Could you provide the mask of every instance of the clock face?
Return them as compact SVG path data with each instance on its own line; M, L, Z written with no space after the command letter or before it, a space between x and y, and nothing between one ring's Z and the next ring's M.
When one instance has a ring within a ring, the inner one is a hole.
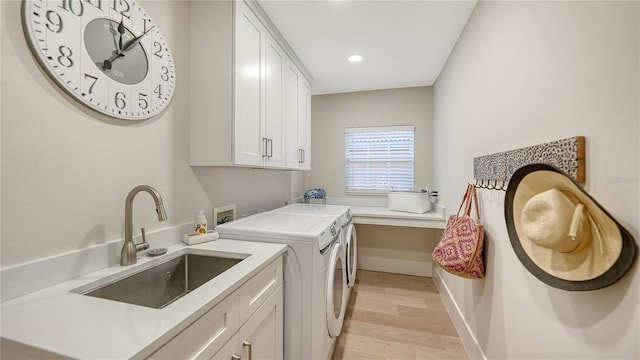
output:
M101 113L120 119L137 120L149 118L162 111L171 101L175 88L175 67L170 49L160 30L137 0L24 0L22 11L24 31L33 52L42 66L60 87L83 104Z

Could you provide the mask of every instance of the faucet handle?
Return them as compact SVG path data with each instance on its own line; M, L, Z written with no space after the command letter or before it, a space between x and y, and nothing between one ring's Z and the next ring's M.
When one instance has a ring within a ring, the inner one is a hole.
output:
M140 233L142 233L142 242L143 244L147 242L147 234L144 229L145 228L140 228Z
M146 240L146 235L145 228L141 228L142 242L135 245L136 252L144 250L149 249L150 245L149 244Z
M142 243L147 243L146 238L146 232L144 227L142 228L141 229Z

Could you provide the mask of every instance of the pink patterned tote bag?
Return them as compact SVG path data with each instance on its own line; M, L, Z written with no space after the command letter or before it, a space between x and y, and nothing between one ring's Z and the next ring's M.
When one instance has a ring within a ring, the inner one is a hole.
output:
M442 238L436 246L433 252L433 258L435 262L448 272L465 278L476 279L480 279L484 277L485 273L483 257L484 229L479 216L477 196L475 187L471 184L469 184L457 214L449 216ZM475 206L476 218L471 217L471 210L472 202ZM460 212L463 206L466 208L461 217Z

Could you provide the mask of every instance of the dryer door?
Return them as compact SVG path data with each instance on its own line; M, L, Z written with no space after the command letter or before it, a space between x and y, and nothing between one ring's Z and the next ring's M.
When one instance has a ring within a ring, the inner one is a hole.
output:
M336 242L330 251L331 253L327 271L327 287L326 312L328 333L332 337L336 337L340 334L343 323L347 305L347 287L346 270L345 251L343 246L340 242Z
M357 240L356 229L354 224L350 223L345 233L346 261L346 268L348 288L352 288L355 284L356 277L357 259Z

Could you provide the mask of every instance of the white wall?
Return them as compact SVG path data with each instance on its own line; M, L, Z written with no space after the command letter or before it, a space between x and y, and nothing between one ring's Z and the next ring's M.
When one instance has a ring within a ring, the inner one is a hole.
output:
M312 170L304 174L305 189L320 187L325 188L328 197L344 197L353 200L364 196L346 195L344 191L345 168L344 131L345 127L362 127L400 125L416 125L415 135L414 184L416 189L428 186L432 189L432 162L433 122L432 87L405 88L312 96ZM362 269L430 276L434 235L432 230L420 228L403 228L384 226L358 225L358 267Z
M435 183L450 214L457 209L465 184L472 180L473 157L579 135L585 136L587 145L587 181L584 188L640 241L639 145L640 141L639 2L526 2L480 1L434 87L434 165ZM533 277L520 263L512 250L505 226L503 192L481 190L480 194L482 215L486 228L487 278L480 281L463 280L438 271L460 312L469 332L476 339L482 353L490 359L640 359L640 276L637 264L617 283L600 290L584 292L569 292L550 287Z
M98 114L77 103L50 80L31 54L22 31L19 1L2 1L1 62L2 95L1 124L1 185L2 207L1 262L3 267L122 239L124 229L124 200L130 189L139 184L153 185L163 197L169 220L158 224L150 195L140 193L134 204L134 232L144 226L150 231L193 221L198 209L205 209L211 222L212 203L219 207L239 198L238 214L251 213L262 208L279 206L289 198L290 173L284 171L276 173L260 170L219 168L194 170L188 164L188 120L189 26L189 1L147 1L142 2L169 42L175 60L177 76L176 94L167 111L145 122L118 121Z
M305 188L323 187L331 197L345 197L344 186L344 127L364 127L398 125L415 125L415 162L414 184L417 189L432 184L432 137L433 133L432 87L418 87L414 88L406 88L312 96L312 170L305 174Z
M2 78L2 72L0 71L0 160L1 158L2 138L1 134L2 122L2 97L1 95L4 88ZM2 68L2 46L3 42L2 40L2 36L0 36L0 69ZM3 11L0 6L0 29L3 29L3 16L1 12ZM0 190L2 186L2 177L1 175L2 171L1 160L0 161ZM2 207L0 206L0 235L2 230L1 226L2 220L1 209ZM2 191L0 191L0 204L2 203ZM1 256L1 245L0 247L0 258ZM1 242L1 235L0 237L0 244Z
M291 199L291 173L299 173L279 170L219 167L192 167L194 173L214 207L226 206L232 203L236 205L236 218L243 217L259 211L265 211L284 206L287 200Z

